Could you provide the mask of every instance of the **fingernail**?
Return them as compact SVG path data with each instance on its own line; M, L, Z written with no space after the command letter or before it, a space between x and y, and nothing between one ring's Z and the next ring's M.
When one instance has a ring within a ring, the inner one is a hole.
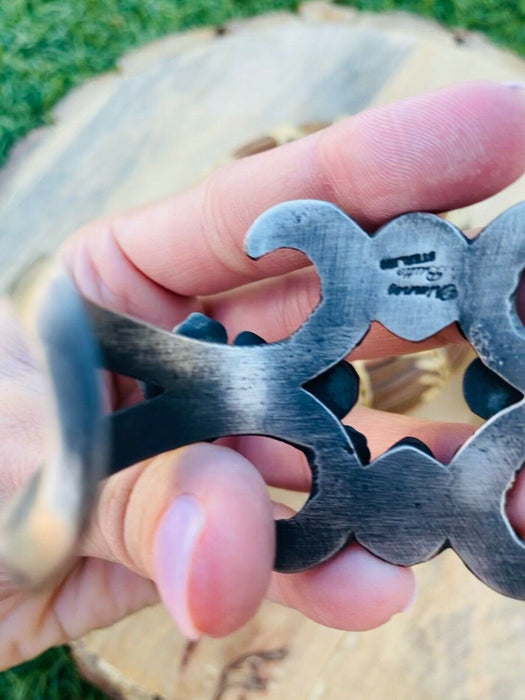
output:
M201 636L192 619L189 604L189 582L193 554L196 542L204 524L204 513L196 499L190 495L182 495L177 497L165 515L157 532L155 564L158 590L163 601L184 635L190 639L195 640Z
M502 84L506 87L513 89L525 90L525 82L515 81L507 81Z

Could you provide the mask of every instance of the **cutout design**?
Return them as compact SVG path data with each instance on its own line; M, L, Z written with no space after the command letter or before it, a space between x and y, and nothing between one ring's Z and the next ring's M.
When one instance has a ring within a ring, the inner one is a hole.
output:
M504 508L506 491L525 458L525 400L506 406L481 427L446 466L415 441L404 440L368 464L361 435L343 427L338 417L357 397L343 403L325 373L341 371L338 364L363 339L374 319L402 338L419 342L456 320L486 366L522 395L525 390L524 352L525 331L516 314L512 297L525 262L525 203L506 211L471 242L451 223L431 214L415 213L400 216L371 237L337 207L326 202L305 200L280 204L259 217L247 235L247 252L254 259L282 247L303 251L317 267L321 281L321 301L303 325L287 339L265 345L251 333L229 346L219 334L210 340L202 329L193 332L189 320L174 334L88 303L89 315L101 347L104 368L131 376L154 387L142 403L103 418L112 436L110 466L113 472L163 451L199 441L231 435L264 435L286 441L306 453L313 475L312 493L302 510L292 519L277 521L276 570L297 572L328 559L353 538L385 560L405 566L425 561L449 545L481 580L502 594L525 599L525 545L510 526Z
M473 572L488 585L507 595L525 599L525 546L510 526L504 511L505 493L525 455L525 406L523 400L495 414L462 448L446 466L411 441L399 444L366 466L357 455L364 453L353 432L345 430L334 413L308 390L324 373L343 359L365 336L373 319L406 340L421 341L456 320L486 366L522 394L525 388L522 356L525 334L510 301L525 263L525 203L506 211L472 242L450 223L432 214L412 213L393 220L372 237L334 205L318 201L299 201L280 204L262 215L250 229L246 245L248 254L255 259L279 248L292 248L304 252L316 266L321 279L322 301L296 333L278 343L224 345L175 335L95 307L91 312L105 353L105 366L164 386L163 395L110 417L113 433L113 468L117 470L147 456L191 442L234 434L263 434L289 442L307 453L314 478L311 496L302 510L292 519L278 522L277 570L295 572L325 561L353 538L379 556L393 563L409 565L431 558L449 544Z

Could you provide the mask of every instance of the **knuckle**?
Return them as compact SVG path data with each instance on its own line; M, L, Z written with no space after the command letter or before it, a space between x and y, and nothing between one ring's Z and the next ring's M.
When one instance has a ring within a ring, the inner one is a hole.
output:
M243 230L241 218L232 203L232 198L228 194L225 185L228 179L228 172L236 164L227 164L209 174L204 184L204 192L202 200L201 231L201 236L212 259L219 268L223 268L227 275L248 275L252 265L244 252L241 242L233 232L237 230Z
M65 248L65 261L79 289L89 298L96 302L111 307L117 307L124 312L132 314L134 303L130 290L135 289L134 285L129 285L130 273L136 273L137 268L127 255L120 242L120 232L125 225L125 214L117 214L111 217L99 221L80 231Z
M136 546L136 518L137 514L134 510L134 497L140 485L141 479L147 465L142 463L108 480L100 496L97 521L96 525L112 557L129 568L143 573L144 567L141 559L140 548Z

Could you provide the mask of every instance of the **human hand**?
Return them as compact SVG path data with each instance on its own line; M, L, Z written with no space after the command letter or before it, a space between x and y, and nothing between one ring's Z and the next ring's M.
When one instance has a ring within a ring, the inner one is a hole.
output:
M525 90L490 84L473 84L456 87L368 111L287 146L223 167L194 189L135 211L95 222L78 232L60 253L81 291L94 301L170 329L194 310L221 320L232 336L247 328L272 341L288 336L306 317L318 300L318 277L302 256L283 250L255 263L244 256L243 237L256 216L279 201L304 198L332 200L370 231L404 211L446 211L484 199L509 184L525 171ZM67 576L53 588L37 594L24 593L0 573L0 667L7 667L152 603L160 596L185 634L226 635L247 621L266 594L326 625L357 631L380 625L409 605L416 593L412 571L386 563L353 544L326 563L304 573L289 575L271 573L275 546L273 518L284 510L269 501L265 483L297 490L309 490L310 473L304 457L286 445L262 438L238 438L229 443L236 451L217 445L195 445L140 463L106 480L78 557ZM38 465L45 433L45 394L41 376L30 360L8 307L0 307L0 503L5 501ZM367 436L373 458L408 434L422 439L444 463L473 430L470 426L424 421L355 407L348 422ZM414 347L375 324L351 359L410 352ZM515 530L525 534L525 485L523 477L514 488L508 506ZM135 383L115 381L111 384L114 409L137 399ZM456 328L449 326L417 349L463 340Z

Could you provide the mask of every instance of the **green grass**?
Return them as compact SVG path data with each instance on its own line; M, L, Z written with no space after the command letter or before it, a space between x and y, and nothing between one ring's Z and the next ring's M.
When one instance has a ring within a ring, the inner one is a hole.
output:
M271 10L296 8L298 0L0 0L0 165L4 162L12 145L32 128L49 122L52 107L66 92L92 75L113 68L119 56L128 49L168 33L204 24L219 24L229 19ZM369 10L378 11L398 8L431 16L446 24L484 31L495 40L525 54L525 0L344 0L339 4L346 4Z
M69 90L94 74L111 69L126 50L171 32L206 24L218 25L234 17L242 17L270 10L294 10L299 3L295 0L0 0L0 165L5 161L13 144L31 129L50 122L52 106ZM339 3L373 11L400 9L424 14L448 25L483 31L495 41L525 55L525 0L343 0ZM49 651L37 659L0 675L0 699L7 700L100 700L106 696L80 680L64 648Z
M74 665L71 660L69 652L64 648L57 648L47 652L36 659L0 674L0 699L8 700L104 700L106 696L81 679Z

